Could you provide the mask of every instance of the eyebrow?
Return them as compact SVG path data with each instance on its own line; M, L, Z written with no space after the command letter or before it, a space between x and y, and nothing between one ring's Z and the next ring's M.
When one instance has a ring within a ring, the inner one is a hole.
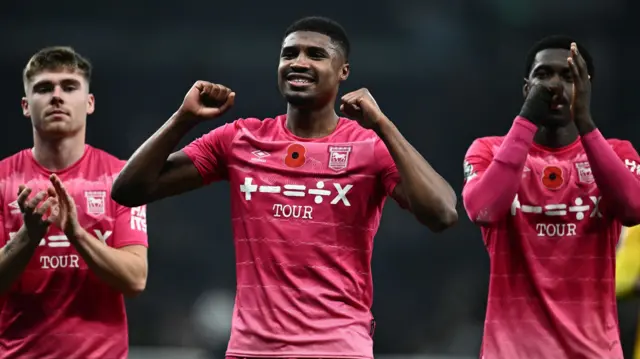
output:
M78 80L74 78L66 78L59 81L62 84L80 84L82 83ZM33 83L32 87L35 87L45 85L49 85L53 83L53 81L49 80L42 80L37 82Z
M532 72L536 72L540 69L548 70L549 69L560 68L563 70L569 69L569 68L568 64L557 62L559 63L549 64L539 64L533 67Z

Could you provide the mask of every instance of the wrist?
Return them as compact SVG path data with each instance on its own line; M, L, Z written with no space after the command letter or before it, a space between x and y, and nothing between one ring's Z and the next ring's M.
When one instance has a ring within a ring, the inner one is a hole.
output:
M42 239L46 234L46 232L42 233L42 235L35 235L29 231L29 230L24 223L20 228L15 236L10 239L18 238L22 238L23 239L21 240L26 242L31 246L37 247Z
M528 122L537 126L541 122L543 115L545 112L542 110L538 108L531 108L530 106L527 106L523 107L518 115L518 117L522 118Z
M80 227L79 228L66 231L65 230L65 235L70 242L75 243L76 243L80 241L88 235L88 233L84 228Z
M382 115L373 123L375 124L373 129L378 135L380 137L383 139L388 136L390 132L394 130L395 126L390 119L383 115Z
M176 126L184 127L190 129L196 125L199 122L197 117L192 112L184 110L181 106L171 117L169 121L171 125Z
M583 136L593 131L597 128L590 114L586 113L577 114L577 112L574 116L574 122L581 136Z

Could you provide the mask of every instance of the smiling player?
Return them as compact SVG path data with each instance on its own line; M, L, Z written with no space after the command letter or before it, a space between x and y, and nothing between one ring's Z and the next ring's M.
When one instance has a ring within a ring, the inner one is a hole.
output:
M198 188L223 179L230 183L232 219L236 252L237 292L227 356L243 357L320 358L373 358L373 336L371 259L374 236L378 228L385 199L390 195L433 231L440 231L456 223L456 196L451 188L407 141L380 109L369 92L363 89L342 96L341 110L353 120L338 116L334 109L339 86L349 75L349 42L341 26L329 19L313 17L297 21L286 31L280 54L278 85L288 105L286 114L262 120L247 118L220 126L177 152L172 152L182 137L199 122L221 116L234 104L236 94L224 86L202 81L197 82L187 94L181 107L163 126L136 151L113 185L113 198L121 204L135 206Z

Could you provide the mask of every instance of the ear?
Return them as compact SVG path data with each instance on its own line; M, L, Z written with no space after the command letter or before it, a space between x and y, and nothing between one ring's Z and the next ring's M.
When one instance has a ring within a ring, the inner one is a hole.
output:
M93 94L89 93L88 95L87 102L87 114L90 115L95 111L95 98Z
M345 63L342 67L340 73L340 80L343 81L347 80L348 76L349 78L350 71L350 67L349 63Z
M524 81L523 90L522 88L523 93L523 97L526 98L528 95L530 88L530 84L528 80L528 79L525 78Z
M21 106L23 113L24 116L28 118L32 117L31 116L29 108L29 105L26 97L23 97L21 100Z

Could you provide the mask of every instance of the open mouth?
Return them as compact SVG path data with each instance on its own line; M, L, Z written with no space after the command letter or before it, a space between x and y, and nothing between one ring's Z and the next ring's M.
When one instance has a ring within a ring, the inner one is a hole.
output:
M551 105L551 109L559 111L564 109L565 107L569 105L569 102L563 97L554 97L552 100Z
M315 82L313 77L309 75L305 74L297 73L292 73L288 75L287 75L286 79L289 85L297 87L305 87L310 85L314 83Z

